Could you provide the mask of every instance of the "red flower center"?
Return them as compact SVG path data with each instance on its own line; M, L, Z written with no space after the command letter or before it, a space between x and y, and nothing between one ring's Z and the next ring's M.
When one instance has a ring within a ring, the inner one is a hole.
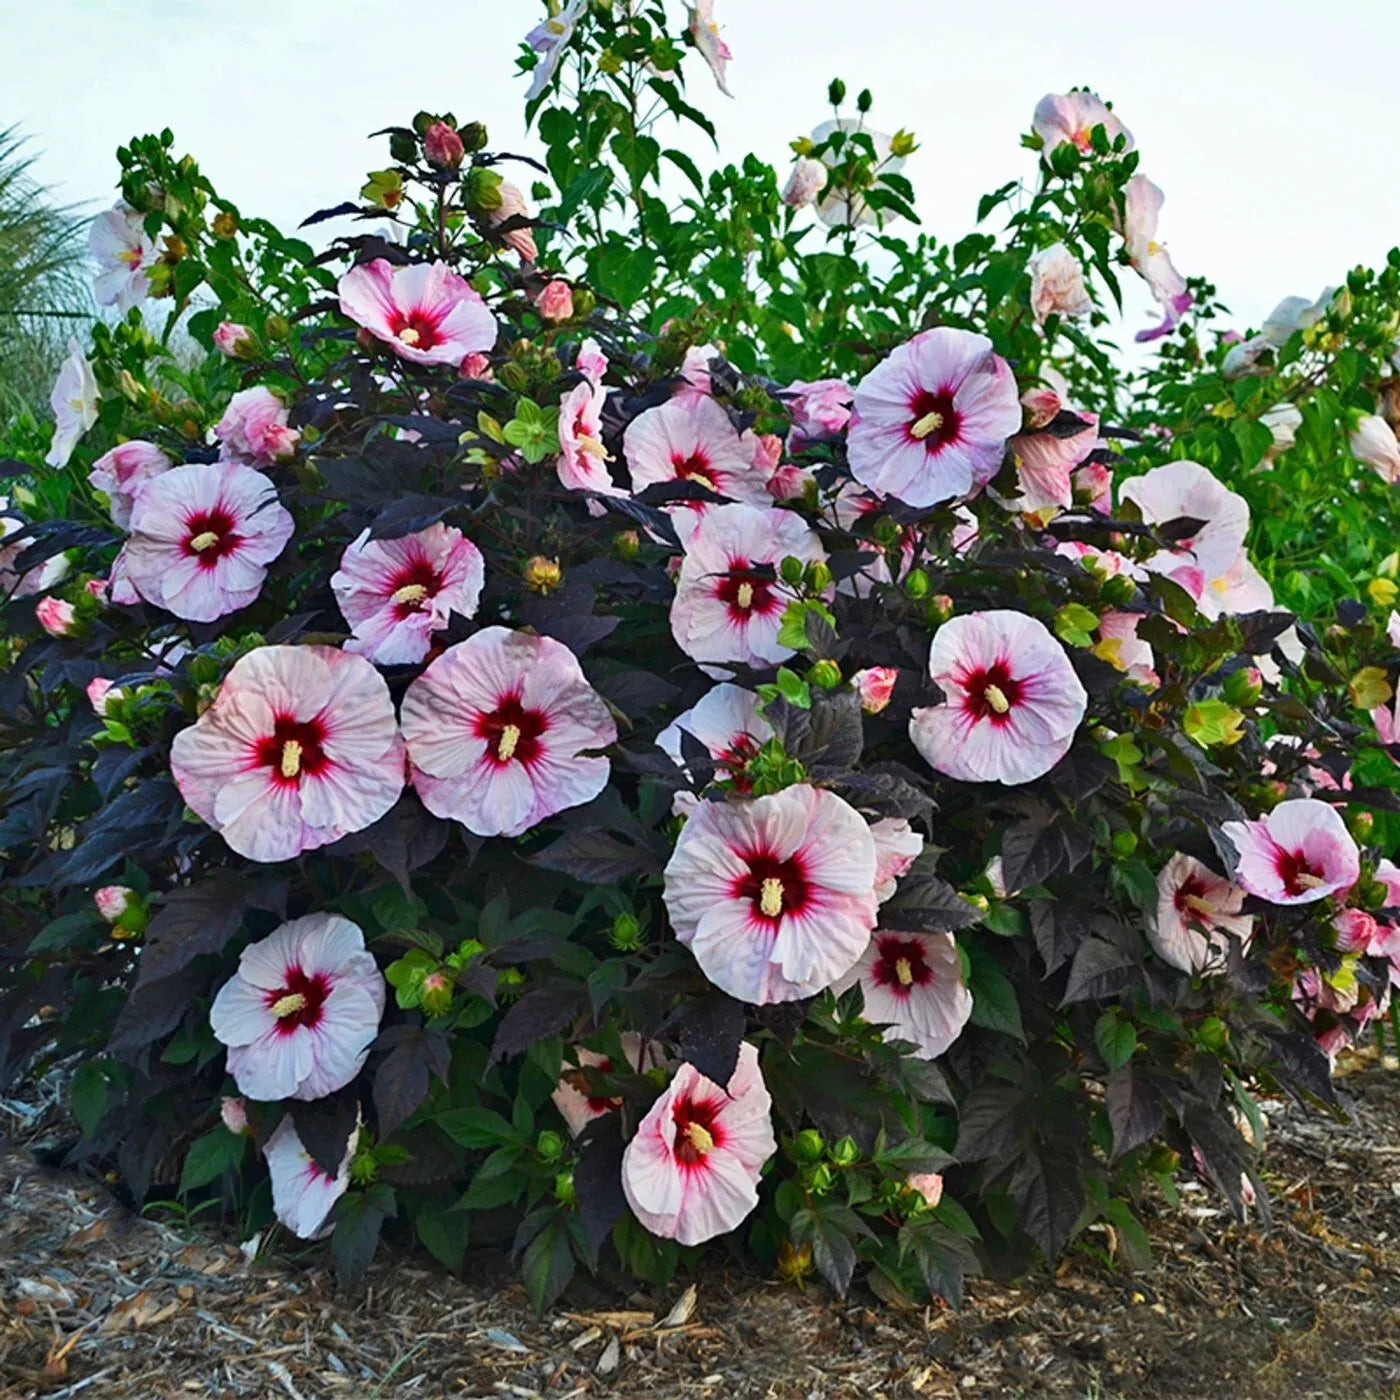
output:
M274 778L279 784L297 786L303 776L318 776L330 763L324 751L326 729L319 716L302 722L289 714L276 717L274 733L258 742L255 759L259 766L271 768Z
M733 737L728 747L722 750L716 757L716 765L726 771L737 792L746 793L750 790L751 784L744 771L748 763L760 750L761 746L758 740L747 732L741 731Z
M771 582L754 574L748 560L731 560L728 573L717 580L716 596L727 604L732 621L743 624L754 615L765 616L778 609L779 600Z
M428 350L440 343L442 339L439 333L438 318L422 309L414 308L406 312L395 310L389 319L390 328L397 340L406 346L418 350Z
M539 737L548 729L547 716L541 711L524 709L518 694L504 698L496 710L479 716L475 728L476 735L486 741L488 757L498 765L518 761L528 766L540 753Z
M563 1076L565 1081L585 1098L589 1112L595 1115L616 1110L623 1103L620 1098L598 1096L591 1092L589 1072L594 1071L604 1074L612 1072L612 1063L609 1057L604 1057L594 1064L566 1071Z
M726 1135L718 1117L723 1104L717 1100L701 1100L681 1099L674 1104L672 1112L676 1131L674 1153L678 1162L687 1167L695 1167L701 1164L707 1154L725 1143Z
M877 935L877 956L872 967L872 977L876 984L897 997L908 997L916 987L922 987L934 982L934 973L926 957L924 944L918 939L905 939L889 935Z
M277 1019L276 1030L279 1035L289 1035L302 1028L315 1028L321 1020L324 1005L331 991L330 981L324 973L316 973L309 976L298 965L288 968L282 988L263 992L266 1003Z
M943 388L936 391L921 390L910 403L910 418L907 431L910 442L921 441L929 453L936 453L959 438L961 416L955 405L954 394L952 388Z
M395 604L396 618L403 619L421 610L426 601L436 596L442 586L442 577L436 567L428 560L420 557L400 568L392 577L391 600Z
M1199 920L1205 912L1201 907L1206 893L1206 886L1204 881L1197 877L1190 877L1177 890L1174 896L1174 908L1187 919L1195 918Z
M1309 861L1305 853L1301 851L1288 851L1279 847L1275 858L1277 872L1287 894L1296 897L1309 892L1327 881L1322 867Z
M673 453L671 461L673 469L678 479L696 480L699 484L715 489L716 484L711 474L709 458L703 451L697 449L688 456L683 457L677 453Z
M243 537L236 532L234 516L220 505L210 510L197 512L186 519L183 549L186 556L196 558L201 568L213 569L219 560L237 549L243 542Z
M1010 723L1012 712L1023 697L1023 684L1012 676L1007 662L999 660L990 666L968 672L960 679L964 692L963 709L973 720L986 720L997 726L1003 726Z
M780 860L768 853L756 852L741 857L749 871L736 881L731 897L750 900L754 920L775 929L783 917L799 914L809 901L810 890L803 861L796 855L786 860Z

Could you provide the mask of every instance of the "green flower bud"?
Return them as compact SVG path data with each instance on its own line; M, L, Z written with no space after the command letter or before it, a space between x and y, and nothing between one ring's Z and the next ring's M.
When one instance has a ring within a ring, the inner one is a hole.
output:
M859 1159L860 1155L857 1143L848 1135L842 1137L831 1149L831 1158L838 1166L847 1167L854 1165Z
M809 673L809 678L811 682L826 690L832 690L841 684L842 678L840 666L837 662L829 659L823 659L814 663Z
M844 102L846 94L846 87L842 79L836 78L831 81L828 90L828 100L833 107L839 106Z
M1127 603L1133 595L1136 585L1130 577L1121 574L1105 579L1101 589L1101 596L1105 602L1113 606L1120 606Z
M809 589L816 592L823 592L831 586L833 580L830 568L824 560L818 560L808 564L805 571L805 580Z
M824 1137L815 1129L809 1128L801 1131L794 1140L793 1149L795 1158L800 1162L814 1162L819 1160L825 1149Z
M926 571L916 567L909 572L904 581L903 585L904 591L909 598L917 600L927 597L931 587L931 582Z
M801 583L804 571L804 565L802 561L792 556L785 556L781 561L779 568L779 575L785 584L795 587Z
M554 1130L547 1129L540 1132L536 1141L536 1150L545 1161L556 1161L562 1154L564 1149L564 1142L562 1136Z
M1357 808L1348 810L1346 817L1346 823L1353 837L1360 843L1364 844L1369 841L1373 833L1375 823L1373 814L1369 811Z
M488 139L487 127L482 122L472 121L459 128L458 132L466 152L473 153L482 149L486 146Z
M420 997L423 1010L430 1016L440 1016L450 1010L453 998L453 981L442 971L433 971L422 980Z
M644 941L640 924L636 916L630 913L622 913L615 917L610 936L611 945L620 952L631 952L641 947Z
M1212 1016L1203 1021L1197 1031L1197 1041L1204 1048L1214 1051L1223 1049L1229 1038L1229 1028L1221 1019Z
M572 1206L576 1201L576 1194L573 1173L566 1170L555 1175L554 1194L557 1201L564 1205Z
M1135 833L1127 830L1121 830L1113 834L1112 843L1113 854L1121 859L1127 859L1135 853L1139 844L1139 839Z

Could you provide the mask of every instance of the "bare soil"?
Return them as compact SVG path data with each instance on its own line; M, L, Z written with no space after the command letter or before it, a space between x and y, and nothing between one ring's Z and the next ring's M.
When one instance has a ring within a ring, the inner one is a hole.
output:
M198 1222L181 1228L130 1213L102 1183L40 1166L30 1148L0 1137L0 1400L168 1400L172 1397L380 1400L447 1397L595 1398L712 1397L716 1400L902 1400L906 1397L1071 1397L1094 1400L1400 1400L1400 1070L1380 1067L1372 1054L1350 1062L1344 1085L1356 1103L1350 1122L1335 1125L1281 1104L1271 1105L1266 1173L1275 1202L1272 1230L1234 1223L1211 1193L1188 1181L1178 1210L1159 1205L1147 1218L1157 1261L1135 1275L1115 1263L1112 1234L1096 1231L1054 1271L1030 1275L1011 1286L973 1280L966 1308L895 1312L865 1291L841 1303L819 1285L804 1290L723 1266L662 1296L574 1293L548 1318L535 1320L503 1260L472 1257L463 1280L452 1278L419 1256L381 1254L362 1293L340 1294L317 1251L254 1260Z

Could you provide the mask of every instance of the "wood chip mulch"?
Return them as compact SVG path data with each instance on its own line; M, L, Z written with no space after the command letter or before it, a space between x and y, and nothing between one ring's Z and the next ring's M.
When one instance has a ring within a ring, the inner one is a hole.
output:
M456 1400L711 1397L715 1400L939 1400L943 1397L1074 1397L1083 1400L1400 1400L1400 1069L1376 1065L1374 1054L1352 1060L1343 1084L1356 1103L1350 1123L1332 1124L1272 1103L1266 1171L1274 1200L1273 1230L1234 1223L1212 1193L1186 1180L1179 1210L1160 1205L1146 1217L1157 1260L1136 1275L1114 1262L1116 1240L1100 1228L1058 1267L1006 1284L973 1280L961 1314L941 1306L898 1313L862 1290L843 1303L818 1285L801 1290L721 1265L656 1297L574 1292L545 1320L534 1320L507 1264L471 1257L464 1279L451 1279L422 1256L384 1251L359 1294L338 1293L319 1251L254 1260L200 1221L179 1227L130 1213L103 1184L40 1166L31 1150L0 1137L0 1400L161 1400L196 1396L222 1400Z

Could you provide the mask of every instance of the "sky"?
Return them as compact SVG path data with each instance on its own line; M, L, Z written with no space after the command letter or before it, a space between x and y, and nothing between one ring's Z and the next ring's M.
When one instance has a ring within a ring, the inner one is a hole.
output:
M940 238L957 238L973 226L977 196L1011 178L1034 176L1034 156L1017 145L1041 94L1083 84L1108 97L1136 137L1144 171L1167 193L1160 230L1179 269L1212 278L1240 327L1255 325L1286 294L1316 295L1359 261L1375 266L1400 239L1400 191L1391 150L1400 111L1391 59L1400 49L1400 3L1382 0L1183 0L1152 6L1093 0L1061 6L1034 0L714 0L730 48L732 101L715 92L697 57L688 59L690 89L716 121L726 160L751 150L780 167L790 159L787 143L826 117L825 87L833 75L875 92L872 126L913 129L922 145L907 165L925 225ZM520 37L543 15L543 0L78 0L0 0L0 127L18 123L33 139L37 173L60 199L96 211L113 199L116 146L132 135L168 125L221 191L241 208L289 228L311 211L354 196L368 169L389 163L384 143L363 138L424 108L487 122L493 148L537 151L523 126L523 81L513 75ZM1128 314L1138 324L1148 319L1147 300L1135 294Z

